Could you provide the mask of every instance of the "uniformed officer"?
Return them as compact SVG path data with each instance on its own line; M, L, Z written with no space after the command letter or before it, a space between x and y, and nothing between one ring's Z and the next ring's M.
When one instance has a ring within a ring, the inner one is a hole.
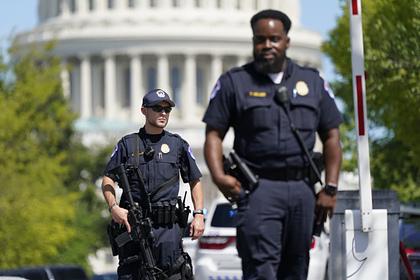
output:
M171 110L175 105L166 92L160 89L156 89L149 92L144 96L141 111L145 118L145 123L138 133L129 134L122 138L116 146L106 167L102 184L103 194L111 212L113 221L126 227L130 233L131 228L127 218L127 195L123 193L119 205L116 199L114 185L115 178L109 171L123 163L137 164L144 178L147 192L151 194L152 208L157 211L153 217L153 232L155 237L154 254L158 267L170 274L176 274L180 271L174 271L174 264L179 265L179 259L182 254L182 230L176 221L161 219L156 221L160 212L165 217L172 216L164 211L169 211L175 206L179 190L179 174L185 183L190 184L192 201L194 206L194 216L190 228L190 235L194 240L200 237L204 231L203 200L202 186L200 180L201 174L198 168L190 146L179 135L173 134L164 129L168 122ZM119 264L118 271L119 279L138 279L138 262L130 263L126 261L130 256L139 255L139 248L131 241L119 251ZM131 190L134 201L140 203L141 199L141 193L139 187L135 185ZM182 278L169 278L177 280Z
M253 35L253 49L254 61L224 73L218 80L211 95L211 99L203 120L207 125L206 130L205 157L214 182L228 199L235 200L238 206L237 219L237 249L242 261L243 279L306 279L307 275L315 207L322 213L331 212L334 207L341 160L341 152L338 127L342 120L331 92L316 70L298 65L285 55L290 42L288 35L291 24L289 17L280 11L272 10L264 10L254 15L251 20ZM237 179L224 173L222 162L222 142L229 127L233 127L235 135L234 149L240 157L259 177L259 182L256 188L248 194ZM314 196L313 183L309 179L309 163L297 138L293 132L292 125L296 128L308 150L312 153L317 131L322 139L327 187ZM286 93L285 100L278 97L279 89Z

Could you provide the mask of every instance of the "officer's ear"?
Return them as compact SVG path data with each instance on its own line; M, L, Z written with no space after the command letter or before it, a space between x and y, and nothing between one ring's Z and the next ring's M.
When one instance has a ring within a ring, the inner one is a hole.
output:
M141 107L141 111L144 116L146 116L147 108L143 107Z
M287 36L286 41L286 49L288 49L290 45L290 38L291 37Z

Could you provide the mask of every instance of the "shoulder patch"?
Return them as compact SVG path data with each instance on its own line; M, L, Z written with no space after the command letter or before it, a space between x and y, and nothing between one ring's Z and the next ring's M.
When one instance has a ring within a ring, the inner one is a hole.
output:
M113 157L118 150L118 144L116 144L112 153L110 157L111 159Z
M193 152L191 146L188 146L188 152L192 159L193 158L195 161L196 159L193 154Z
M220 79L218 79L215 85L212 90L211 94L210 95L210 100L214 98L217 94L219 91L221 87L220 83Z
M326 81L324 81L324 88L329 95L332 99L335 99L335 96L333 91L330 87L328 82Z

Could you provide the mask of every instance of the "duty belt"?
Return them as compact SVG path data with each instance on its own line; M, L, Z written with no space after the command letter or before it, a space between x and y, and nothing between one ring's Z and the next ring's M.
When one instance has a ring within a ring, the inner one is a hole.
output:
M286 167L288 168L268 169L261 169L263 170L255 169L253 170L259 177L260 178L277 181L285 181L302 180L309 177L310 175L310 171L308 167Z

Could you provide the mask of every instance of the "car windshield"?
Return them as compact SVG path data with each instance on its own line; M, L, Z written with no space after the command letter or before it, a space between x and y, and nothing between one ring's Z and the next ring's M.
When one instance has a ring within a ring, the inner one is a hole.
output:
M420 217L411 217L409 218L404 218L401 224L400 231L400 238L403 242L406 248L420 249Z
M228 203L224 203L222 204L218 204L215 210L215 212L212 219L211 224L212 227L235 227L234 218L236 214L236 210L232 209L232 205Z

